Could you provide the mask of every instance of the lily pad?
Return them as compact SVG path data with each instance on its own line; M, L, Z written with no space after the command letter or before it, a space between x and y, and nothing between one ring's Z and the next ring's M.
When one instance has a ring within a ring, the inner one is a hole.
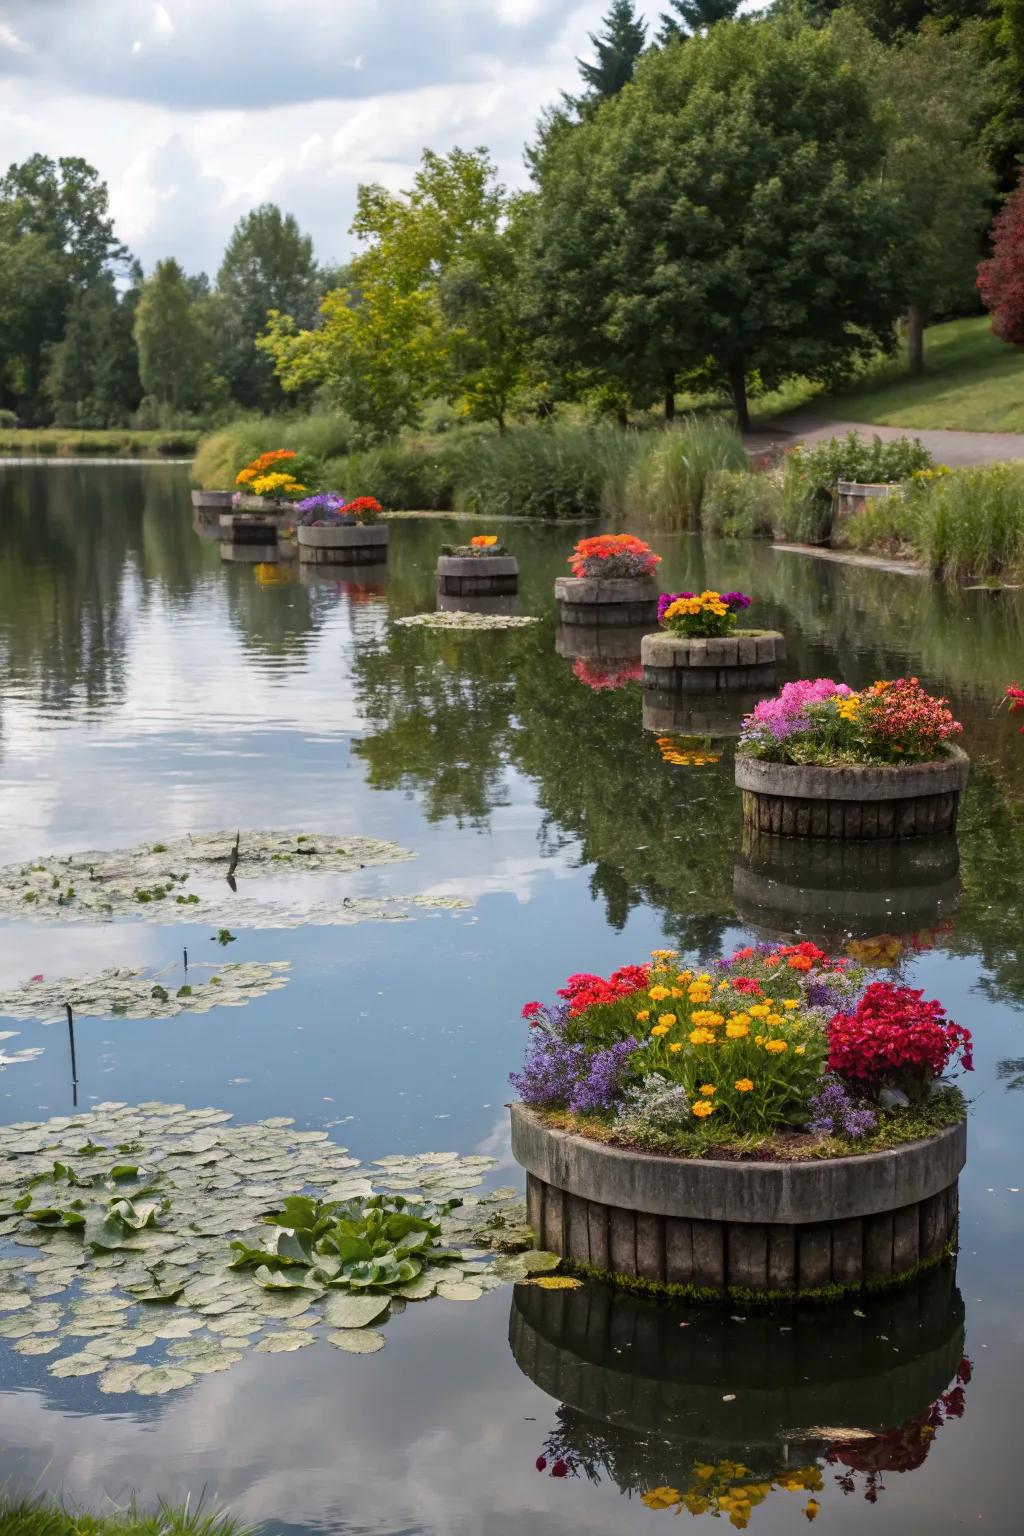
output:
M254 1346L256 1352L271 1353L290 1352L314 1343L312 1338L308 1333L283 1331L268 1334Z
M344 1329L327 1334L328 1342L338 1349L355 1354L369 1354L376 1353L385 1346L385 1336L379 1332L371 1329Z
M132 1390L140 1395L147 1396L163 1395L190 1385L194 1382L194 1375L186 1369L172 1367L156 1367L141 1372L132 1383Z
M387 1295L356 1294L340 1293L330 1295L325 1304L324 1319L333 1328L342 1330L363 1328L388 1312L390 1301Z

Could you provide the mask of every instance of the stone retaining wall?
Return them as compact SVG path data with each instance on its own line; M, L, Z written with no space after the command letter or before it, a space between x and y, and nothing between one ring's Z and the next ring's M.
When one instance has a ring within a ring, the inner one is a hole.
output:
M629 1151L549 1128L524 1105L512 1106L512 1152L527 1171L528 1218L538 1246L610 1276L725 1293L733 1289L795 1297L837 1286L849 1288L892 1283L942 1254L954 1238L957 1220L957 1178L966 1158L966 1127L961 1124L892 1151L840 1159L784 1163L687 1160Z

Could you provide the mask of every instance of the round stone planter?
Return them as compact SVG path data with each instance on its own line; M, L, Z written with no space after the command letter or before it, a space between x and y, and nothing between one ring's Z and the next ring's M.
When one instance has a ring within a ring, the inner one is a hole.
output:
M734 866L733 897L737 915L760 936L773 939L811 938L827 949L840 951L850 939L906 935L937 925L955 913L961 889L958 845L953 835L897 841L797 840L759 833L744 827L741 859Z
M518 589L518 561L511 555L447 556L438 556L436 570L437 596L460 598L465 597L483 598L515 595Z
M735 1162L707 1159L688 1160L626 1150L553 1129L523 1104L511 1105L513 1154L527 1172L527 1216L538 1246L612 1279L683 1288L699 1298L739 1293L777 1299L834 1299L841 1292L898 1283L948 1251L956 1233L958 1176L966 1158L966 1127L963 1123L884 1153L806 1162Z
M193 508L205 510L231 511L233 504L234 492L227 490L210 490L192 489L191 494L191 501Z
M729 636L705 639L683 638L663 631L645 636L642 649L645 688L670 693L733 691L776 687L778 664L786 657L786 640L780 632L741 630Z
M651 625L657 622L658 586L653 576L630 578L591 578L557 577L554 587L560 624L590 627Z
M961 749L952 745L942 758L930 762L901 765L858 765L833 768L773 763L738 754L734 779L742 794L743 823L760 831L785 836L858 839L906 838L947 832L955 830L960 796L968 780L969 760Z
M849 1430L862 1452L871 1446L865 1430L884 1435L923 1418L954 1378L964 1354L964 1306L951 1265L944 1265L912 1286L864 1301L862 1326L852 1328L847 1308L801 1313L798 1328L780 1329L778 1315L745 1314L741 1328L724 1313L706 1312L696 1327L680 1328L679 1309L608 1287L592 1285L573 1291L552 1291L528 1284L515 1287L509 1319L509 1347L520 1370L559 1405L563 1451L582 1453L624 1490L680 1485L693 1463L740 1462L758 1476L775 1476L827 1456Z
M378 564L387 558L389 539L389 528L382 524L326 526L298 526L296 532L300 561L312 564Z
M279 530L277 518L267 515L232 512L220 514L219 521L219 535L222 543L271 545L276 544Z
M744 715L751 711L762 696L760 692L744 693L677 694L644 687L642 717L644 729L658 734L667 733L724 740L738 738L742 732Z

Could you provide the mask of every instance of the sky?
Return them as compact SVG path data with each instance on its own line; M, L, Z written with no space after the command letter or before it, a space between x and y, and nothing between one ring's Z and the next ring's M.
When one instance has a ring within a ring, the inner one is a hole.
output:
M214 272L236 219L262 201L275 201L310 233L321 261L343 260L354 250L348 231L360 182L375 181L397 190L408 184L423 149L488 146L506 185L525 184L522 150L543 107L579 85L576 57L592 54L587 34L598 27L609 0L0 0L0 166L34 154L84 156L107 182L118 233L149 270L158 258L172 254L191 272ZM658 0L644 0L637 9L654 24L663 7Z

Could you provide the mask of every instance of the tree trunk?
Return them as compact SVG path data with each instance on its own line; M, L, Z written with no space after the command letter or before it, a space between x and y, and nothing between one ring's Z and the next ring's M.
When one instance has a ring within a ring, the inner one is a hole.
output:
M671 422L675 420L676 413L675 400L675 374L669 374L665 380L664 413L666 422Z
M742 434L750 431L750 423L745 380L745 367L742 359L728 363L728 377L735 410L737 428Z
M907 330L908 364L911 374L921 376L924 372L924 341L923 337L925 314L923 306L916 304L911 304L908 309L906 318Z

